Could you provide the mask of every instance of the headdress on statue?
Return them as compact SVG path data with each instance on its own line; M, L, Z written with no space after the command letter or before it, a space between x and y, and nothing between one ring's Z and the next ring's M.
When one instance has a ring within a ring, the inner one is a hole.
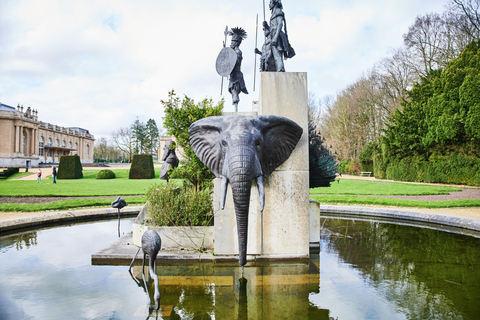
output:
M239 27L234 27L227 33L232 36L232 41L236 41L240 42L245 39L247 38L247 34L245 30L243 28Z

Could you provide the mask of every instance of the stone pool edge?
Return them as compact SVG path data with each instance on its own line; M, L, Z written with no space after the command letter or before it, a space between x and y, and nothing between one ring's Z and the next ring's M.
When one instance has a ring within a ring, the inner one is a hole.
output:
M62 223L86 221L90 220L116 218L118 217L118 213L117 209L109 208L102 208L100 209L95 209L73 210L47 213L31 216L15 218L0 220L0 233L19 230L27 228L48 226ZM124 207L120 212L120 218L126 217L135 216L139 213L143 206Z
M402 210L386 208L375 208L350 206L328 205L321 205L321 213L332 214L343 214L370 217L377 217L393 219L406 220L427 223L435 224L464 229L480 232L480 219L436 213L430 213L406 210Z

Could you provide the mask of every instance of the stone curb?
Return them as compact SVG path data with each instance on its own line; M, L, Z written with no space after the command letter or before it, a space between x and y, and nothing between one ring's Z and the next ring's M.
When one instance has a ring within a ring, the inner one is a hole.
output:
M476 231L480 231L480 219L474 218L455 216L444 214L407 211L394 209L378 208L357 207L349 206L325 205L321 205L321 213L336 214L341 214L358 215L372 217L392 218L395 219L408 220L420 222L437 224L442 225Z
M55 224L57 223L72 222L96 219L113 218L119 217L117 209L109 208L104 208L102 209L74 210L57 212L45 214L41 214L33 216L0 220L0 234L4 232L25 228L36 227ZM121 217L133 216L137 216L143 206L133 206L121 209L120 214Z

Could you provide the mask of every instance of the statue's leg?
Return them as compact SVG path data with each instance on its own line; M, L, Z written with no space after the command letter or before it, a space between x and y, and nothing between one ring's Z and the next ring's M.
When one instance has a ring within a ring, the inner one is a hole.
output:
M273 46L272 47L272 52L273 54L277 72L285 72L283 60L282 54L278 49L277 47Z

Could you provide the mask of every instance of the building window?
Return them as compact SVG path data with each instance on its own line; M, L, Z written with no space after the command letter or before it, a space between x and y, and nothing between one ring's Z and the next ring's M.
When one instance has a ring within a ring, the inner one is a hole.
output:
M76 141L75 146L75 150L78 150L78 143Z
M55 141L55 146L59 147L57 146L59 146L59 141L57 138Z
M69 148L72 149L72 142L70 141L68 145Z
M25 154L26 139L26 135L24 131L22 134L22 153Z
M43 156L44 154L44 140L43 136L40 136L39 143L39 156Z
M89 146L87 143L86 148L86 155L88 158L89 154Z
M50 138L48 138L48 146L50 146L51 148L52 144L52 139Z
M66 148L64 147L66 147L66 143L64 139L62 142L62 147Z

